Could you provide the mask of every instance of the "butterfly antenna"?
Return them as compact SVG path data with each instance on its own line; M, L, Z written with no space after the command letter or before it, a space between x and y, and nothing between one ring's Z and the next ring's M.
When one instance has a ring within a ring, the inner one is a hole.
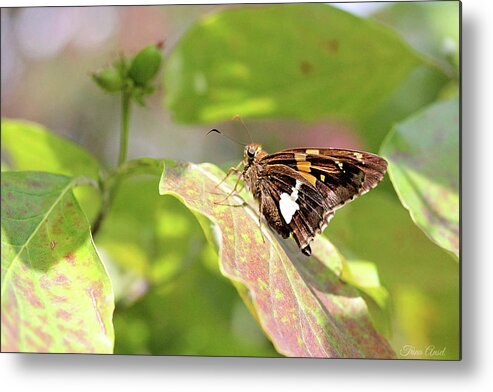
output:
M251 136L250 132L248 128L244 122L239 114L238 114L233 117L233 120L239 120L246 131L251 143L253 143L253 140Z
M211 130L207 132L206 136L212 133L217 133L231 141L244 147L246 145L244 144L243 144L222 133L219 130L215 129L211 129Z

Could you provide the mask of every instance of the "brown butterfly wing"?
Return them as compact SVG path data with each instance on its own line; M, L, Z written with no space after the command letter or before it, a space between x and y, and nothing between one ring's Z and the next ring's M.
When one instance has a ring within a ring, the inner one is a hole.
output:
M280 234L285 238L291 233L303 253L310 255L310 243L316 235L322 232L336 210L354 198L367 192L379 183L385 174L387 163L383 158L373 154L353 150L331 149L310 149L300 148L283 151L265 156L259 162L262 168L262 212L269 224ZM297 200L287 201L290 206L287 212L282 210L282 201L293 197Z
M323 194L328 196L335 203L331 203L332 208L338 208L348 201L367 192L374 187L382 180L387 168L387 161L380 156L373 154L354 150L334 149L298 148L267 155L259 163L266 165L280 164L288 166L300 173L313 185L317 187ZM336 198L332 198L326 187L336 194Z
M264 173L270 180L263 183L262 202L264 205L264 200L270 199L275 200L275 210L270 209L268 210L263 209L263 214L271 226L275 228L277 232L286 238L291 233L299 247L305 254L310 255L310 250L309 243L316 235L322 231L324 225L329 219L332 214L327 201L319 191L300 174L288 166L284 165L269 165L265 167ZM297 209L294 213L287 212L282 210L283 197L288 198L296 189L297 197L292 201ZM277 224L273 225L271 220L276 220Z

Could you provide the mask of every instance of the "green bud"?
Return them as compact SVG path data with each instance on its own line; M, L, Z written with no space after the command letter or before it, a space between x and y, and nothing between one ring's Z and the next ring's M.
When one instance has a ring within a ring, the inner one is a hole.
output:
M162 62L163 54L157 45L150 45L140 51L133 59L130 65L129 75L134 81L138 85L144 86L154 78L158 72Z
M94 81L104 90L108 92L117 92L121 90L123 86L123 81L121 75L119 71L113 68L106 68L92 75Z

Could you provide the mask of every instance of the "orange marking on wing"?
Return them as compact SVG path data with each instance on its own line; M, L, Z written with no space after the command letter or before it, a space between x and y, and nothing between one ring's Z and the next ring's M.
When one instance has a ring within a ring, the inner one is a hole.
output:
M314 186L316 186L316 177L315 177L312 175L302 171L299 173Z
M309 173L311 171L310 166L311 168L311 163L306 161L299 161L301 162L297 162L297 168L300 172L301 171Z

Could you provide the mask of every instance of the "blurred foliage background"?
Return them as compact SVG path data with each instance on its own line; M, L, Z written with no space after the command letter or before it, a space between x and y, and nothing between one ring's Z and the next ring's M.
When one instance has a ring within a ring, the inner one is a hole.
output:
M367 91L366 100L348 105L343 99L330 101L334 113L321 115L317 110L318 97L299 85L283 95L274 110L262 100L235 106L236 96L224 91L213 99L200 97L200 79L190 86L175 75L186 77L198 66L218 83L229 86L223 65L229 50L219 29L214 29L214 15L228 9L252 10L254 6L224 5L198 6L42 8L1 9L2 48L2 117L32 120L85 147L109 168L117 161L120 103L113 96L101 94L89 73L106 65L121 52L130 54L151 43L165 39L165 85L149 100L146 108L133 108L129 145L129 159L140 157L167 158L197 162L212 162L226 168L241 160L242 148L223 138L204 135L212 126L245 143L249 139L239 123L228 119L236 112L246 119L253 139L270 152L296 146L326 146L361 149L377 153L392 127L435 101L458 95L458 45L459 7L457 2L429 2L421 3L382 3L334 4L365 23L366 19L378 22L395 33L389 40L402 38L407 44L396 44L395 52L381 54L384 60L394 65L394 82L387 85L385 72L377 79L357 81ZM155 179L140 177L124 182L95 242L112 279L116 297L115 326L115 353L279 356L245 307L232 284L219 273L215 251L206 240L194 215L172 197L158 197ZM373 191L339 211L324 233L349 260L364 260L376 264L382 285L389 291L389 307L373 312L376 327L388 338L397 354L405 358L430 358L425 348L446 349L438 359L456 359L459 354L459 267L456 256L435 244L413 221L387 178ZM249 47L242 47L241 34L227 36L244 50L246 64L261 61L254 57L257 42L272 42L273 63L288 60L296 48L281 43L310 37L310 29L301 37L290 36L289 26L272 26L272 30L257 31ZM194 49L192 36L209 24L218 41ZM355 87L339 76L337 90L327 90L327 96L349 95ZM360 51L350 54L347 65L370 66L371 58L362 65L356 62L365 57L364 42ZM310 73L319 60L315 50L311 61L300 65L302 73ZM241 66L228 76L234 81L242 76ZM343 50L335 43L328 42L328 50ZM410 346L417 350L412 354L402 348ZM249 92L255 97L255 88L248 84ZM376 308L371 298L367 298L370 308ZM180 64L177 53L188 61ZM336 75L344 75L344 70L333 70Z

